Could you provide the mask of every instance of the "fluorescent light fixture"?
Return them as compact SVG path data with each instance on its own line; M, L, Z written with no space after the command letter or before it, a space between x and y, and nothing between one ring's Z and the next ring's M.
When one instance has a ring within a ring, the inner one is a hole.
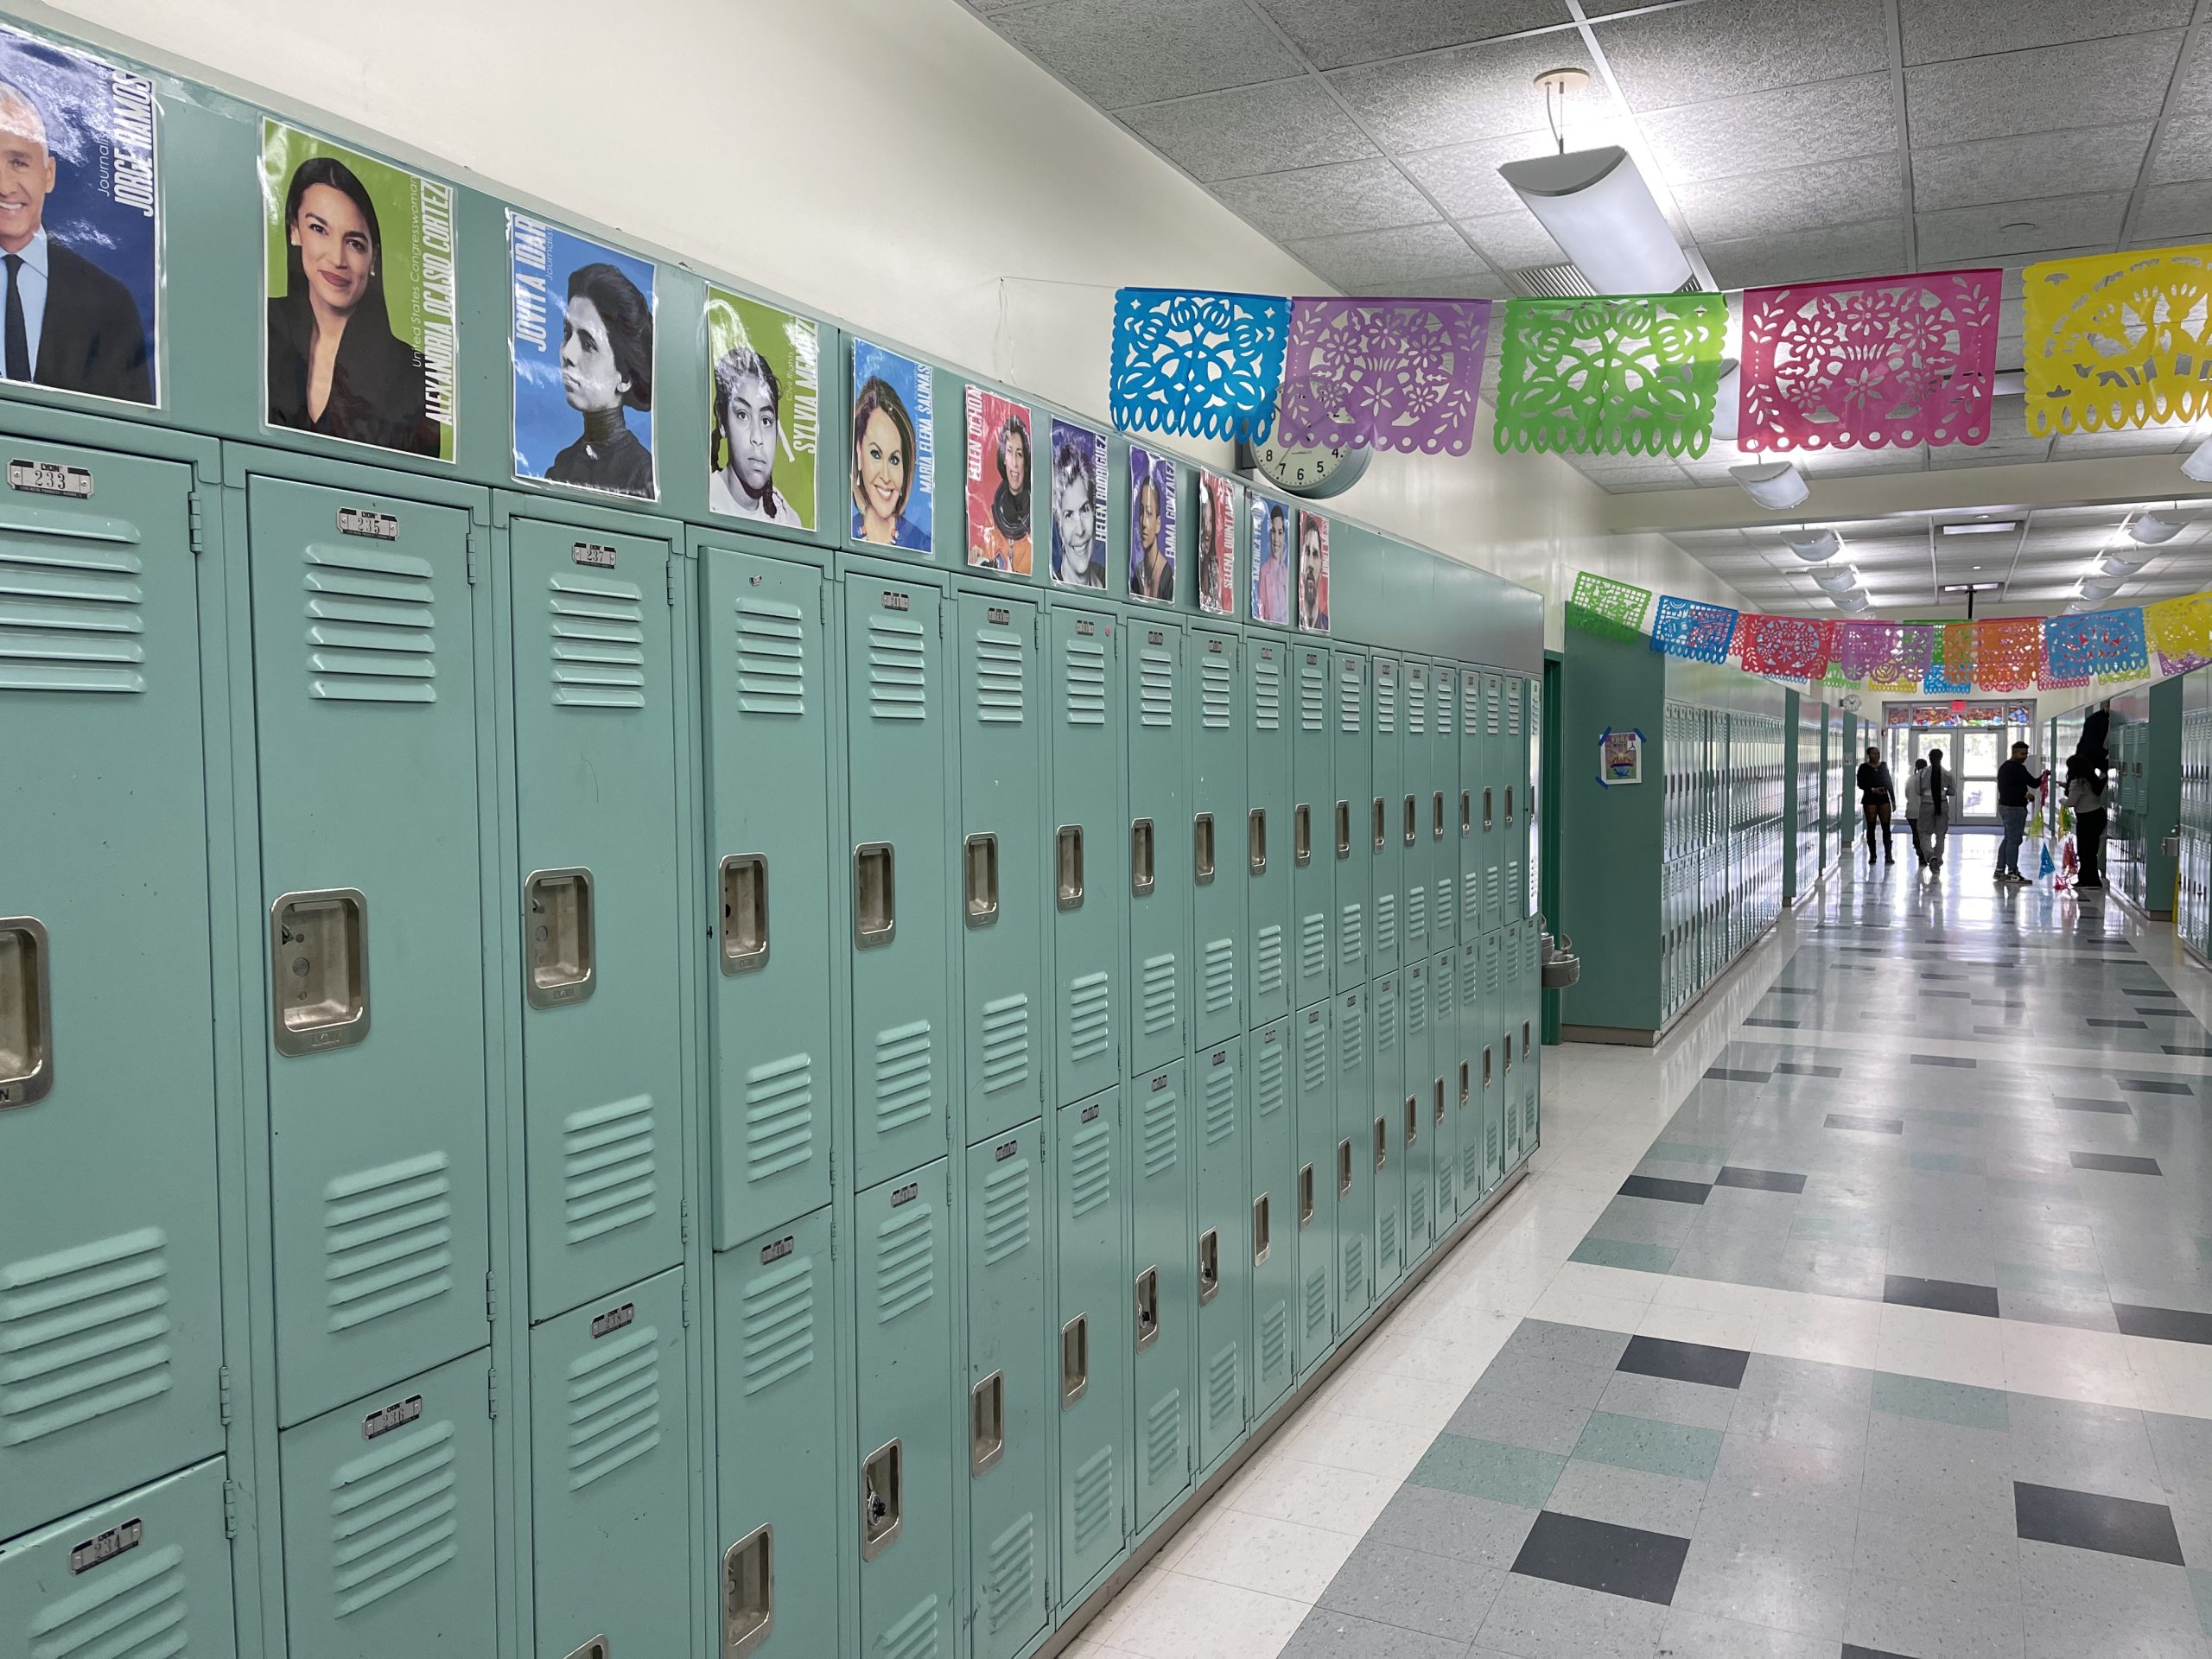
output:
M2005 533L2017 531L2019 527L2018 521L1977 521L1946 524L1940 527L1941 533L1946 537Z
M2145 561L2139 556L2132 557L2123 552L2113 551L2106 554L2101 561L2101 568L2105 574L2123 580L2133 575Z
M2158 545L2169 540L2177 534L2183 526L2180 523L2160 518L2146 511L2134 517L2127 525L2128 535L2136 543L2147 546Z
M1834 601L1840 608L1851 613L1863 612L1870 603L1869 596L1862 591L1854 590L1849 593L1837 596Z
M1733 443L1738 436L1740 398L1740 363L1733 357L1724 357L1721 361L1722 374L1717 390L1711 432L1713 440Z
M1816 563L1830 558L1841 549L1841 538L1832 527L1815 531L1804 531L1784 538L1791 551L1808 563Z
M1841 594L1848 591L1855 585L1857 579L1855 572L1847 566L1841 566L1812 573L1812 581L1823 591L1831 594Z
M1611 145L1504 163L1498 171L1599 294L1674 293L1695 275L1653 195L1624 149Z
M2212 438L2207 438L2183 461L2181 469L2187 477L2198 481L2212 482Z
M2024 397L2025 392L2024 370L1997 371L1992 377L1992 397Z
M2083 580L2080 585L2081 594L2085 597L2101 603L2109 599L2116 593L2120 583L2118 579L2105 577L2090 577Z
M1780 511L1803 503L1810 493L1806 480L1791 462L1786 461L1766 463L1747 463L1729 467L1730 474L1760 506Z

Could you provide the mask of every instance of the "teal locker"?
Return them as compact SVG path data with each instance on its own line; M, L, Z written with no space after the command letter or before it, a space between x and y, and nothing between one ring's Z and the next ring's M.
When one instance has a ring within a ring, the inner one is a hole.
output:
M1433 747L1429 729L1433 710L1432 663L1409 658L1402 663L1403 728L1401 738L1401 798L1395 810L1402 850L1402 961L1408 966L1432 955L1433 842L1430 831L1430 804Z
M1253 1027L1289 1015L1292 995L1292 880L1297 854L1293 807L1294 650L1287 640L1257 634L1243 645L1249 664L1250 722L1248 750L1245 843L1246 895L1250 994L1248 1022Z
M1039 821L1044 765L1038 608L1031 602L963 593L957 596L961 714L960 899L965 1101L961 1144L975 1144L1036 1116L1043 1106L1045 1047L1037 1000L1042 986L1046 878ZM1065 884L1072 872L1064 868L1056 879ZM1072 873L1080 898L1080 864Z
M1481 944L1481 991L1478 1030L1481 1045L1479 1074L1482 1128L1484 1153L1483 1189L1485 1194L1496 1189L1513 1163L1507 1142L1508 1098L1510 1081L1502 1049L1504 1028L1505 933L1500 929L1484 935Z
M1120 1560L1124 1544L1123 1493L1130 1423L1130 1307L1125 1269L1129 1211L1129 1163L1123 1138L1122 1090L1117 1087L1058 1111L1058 1544L1060 1605L1073 1606Z
M1335 798L1332 828L1335 858L1335 988L1341 993L1363 988L1369 976L1373 855L1370 827L1370 798L1372 778L1372 749L1368 733L1369 660L1363 652L1340 649L1332 654L1337 690L1332 763Z
M1047 1360L1042 1123L1033 1122L971 1149L968 1155L967 1273L970 1599L976 1659L1010 1659L1046 1629L1047 1553L1052 1538L1046 1433L1051 1395Z
M1460 842L1459 746L1456 719L1459 698L1458 668L1440 661L1433 665L1429 811L1432 949L1440 953L1454 948L1459 937L1459 904Z
M1475 785L1479 797L1476 804L1479 906L1476 917L1477 931L1487 935L1501 926L1503 921L1506 793L1509 784L1506 765L1504 677L1485 671L1482 675L1482 729L1478 745L1479 768Z
M1133 1000L1131 1076L1154 1071L1182 1055L1189 1027L1191 991L1185 969L1192 902L1192 835L1186 829L1188 741L1182 685L1182 628L1141 616L1126 624L1134 649L1125 652L1129 830L1129 992Z
M518 878L514 912L522 940L523 1063L531 1317L544 1319L679 1262L683 1175L679 1089L685 1026L679 1017L677 759L671 627L672 553L666 542L516 518L509 535Z
M685 1334L689 1307L680 1266L533 1329L531 1334L533 1463L532 1502L537 1653L546 1656L587 1653L599 1641L606 1656L684 1653L692 1643L693 1618L690 1375Z
M718 1522L715 1548L724 1653L774 1659L810 1659L839 1651L839 1563L851 1491L837 1453L838 1332L831 1211L827 1207L715 1256Z
M946 1164L941 1160L859 1193L855 1200L858 1291L856 1361L861 1476L858 1532L861 1653L925 1654L950 1646L953 1639L953 1452L949 1394L954 1370L951 1346L951 1289Z
M713 1061L709 1074L715 1166L715 1248L728 1249L828 1204L831 1190L833 882L844 879L831 821L832 715L829 694L828 582L816 569L766 555L763 542L703 547L702 651L709 856L717 913L716 973L711 977Z
M1394 972L1378 976L1372 985L1368 1030L1369 1134L1365 1150L1373 1172L1374 1201L1371 1253L1373 1294L1379 1300L1402 1279L1404 1268L1407 1147L1404 1139L1403 1054L1405 1044L1404 993L1401 976Z
M1303 645L1294 654L1297 683L1292 762L1291 892L1294 963L1292 992L1294 1004L1301 1007L1326 1000L1334 984L1332 922L1338 864L1333 743L1330 729L1332 656L1325 649Z
M1372 999L1368 987L1340 993L1336 1000L1332 1087L1336 1115L1335 1173L1338 1248L1336 1330L1339 1338L1349 1332L1370 1306L1374 1296L1374 1254L1378 1173L1374 1166L1375 1140L1369 1028Z
M1195 1213L1192 1138L1184 1063L1177 1062L1139 1079L1130 1111L1135 1179L1133 1209L1134 1389L1132 1440L1134 1533L1140 1535L1190 1487L1195 1421L1191 1391L1196 1337L1197 1291L1191 1222Z
M1400 1090L1403 1096L1402 1133L1405 1153L1403 1263L1408 1268L1424 1255L1435 1225L1433 1202L1439 1160L1429 1109L1434 1046L1432 1028L1433 960L1426 958L1410 962L1400 976L1402 1019Z
M1522 677L1509 676L1504 679L1504 756L1499 768L1504 781L1503 833L1505 837L1502 918L1509 922L1531 912L1527 874L1531 847L1529 831L1533 817L1529 785L1529 762L1527 713L1529 682Z
M397 1653L431 1659L480 1659L495 1649L498 1586L493 1560L494 1513L487 1354L480 1351L284 1431L280 1437L287 1630L291 1653L321 1659L385 1659Z
M1533 917L1522 923L1517 963L1518 980L1514 1003L1518 1018L1517 1071L1521 1084L1521 1141L1523 1156L1535 1153L1538 1145L1541 1075L1538 1028L1541 1014L1541 930L1538 919Z
M226 1465L215 1458L0 1546L0 1629L13 1632L12 1651L40 1659L99 1659L189 1654L194 1659L230 1659L236 1652L230 1545L226 1537Z
M1431 1238L1442 1236L1454 1224L1459 1211L1457 1193L1459 1166L1459 1117L1455 1090L1457 1086L1459 1007L1456 951L1446 951L1433 959L1430 972L1432 1056L1427 1077L1427 1121L1434 1143L1432 1150L1433 1192L1431 1205Z
M461 509L257 475L248 481L264 893L272 960L269 1097L279 1421L295 1424L479 1347L485 1342L487 1249L485 1038L469 517Z
M1378 653L1372 658L1372 702L1370 736L1371 779L1368 829L1371 849L1372 925L1369 959L1371 976L1395 972L1402 963L1405 924L1402 888L1406 861L1405 806L1402 715L1403 664L1397 658Z
M1333 1347L1336 1327L1337 1223L1336 1108L1332 1084L1333 1036L1329 1001L1306 1007L1295 1017L1294 1234L1293 1240L1296 1277L1295 1364L1301 1378Z
M1252 1275L1248 1253L1247 1169L1250 1144L1243 1042L1233 1039L1195 1058L1193 1092L1198 1109L1197 1216L1194 1252L1197 1303L1198 1414L1198 1464L1201 1474L1216 1465L1242 1439L1250 1394Z
M1523 1157L1521 1085L1522 1069L1516 1060L1520 999L1519 957L1521 947L1521 924L1516 923L1499 930L1498 994L1496 1017L1500 1063L1503 1123L1503 1172L1510 1173Z
M11 454L43 466L82 468L99 493L94 500L7 492L0 513L0 1516L3 1538L223 1448L216 1373L222 1363L207 845L192 475L189 466L16 439ZM17 1031L16 1014L43 1012L45 1032ZM41 1606L52 1586L11 1591Z
M1240 639L1234 634L1193 628L1187 639L1191 680L1197 690L1196 717L1191 723L1191 809L1192 957L1198 968L1192 1040L1193 1050L1207 1050L1239 1034L1243 1028L1246 868L1244 732L1237 707Z
M1297 1192L1297 1135L1293 1052L1297 1027L1288 1016L1259 1029L1249 1038L1250 1162L1248 1233L1251 1266L1251 1421L1257 1422L1286 1394L1294 1379L1296 1310L1299 1288L1296 1236Z
M1120 958L1125 886L1120 875L1123 713L1110 689L1119 641L1112 613L1055 606L1049 615L1058 702L1050 731L1052 845L1057 875L1052 918L1058 1101L1071 1102L1090 1095L1119 1079L1128 991ZM1100 874L1094 884L1087 874L1094 862Z
M949 878L956 858L945 844L947 703L942 594L928 585L855 573L845 582L847 670L853 692L847 711L853 929L851 978L855 1187L874 1185L944 1154L947 1142L949 975L945 934L953 912Z
M1480 937L1470 934L1457 952L1455 1046L1458 1128L1458 1211L1463 1216L1479 1205L1495 1185L1495 1156L1486 1147L1487 1098L1484 1076L1487 1007L1483 991L1483 944ZM1447 1075L1447 1093L1454 1080Z
M1484 685L1487 677L1478 669L1463 665L1459 671L1459 839L1456 866L1460 883L1459 906L1461 944L1479 940L1483 925L1483 860L1488 843L1484 826L1488 757Z

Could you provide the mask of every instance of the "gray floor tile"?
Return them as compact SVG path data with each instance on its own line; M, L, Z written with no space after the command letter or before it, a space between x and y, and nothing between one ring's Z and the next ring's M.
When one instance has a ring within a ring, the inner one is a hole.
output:
M1517 1574L1510 1574L1475 1639L1475 1646L1524 1659L1651 1659L1668 1611L1666 1606Z
M1662 1632L1656 1659L1834 1659L1834 1643L1814 1637L1677 1608L1671 1609Z
M1570 1459L1544 1505L1545 1509L1599 1521L1686 1537L1693 1535L1706 1492L1704 1482L1578 1458Z
M1522 1356L1610 1370L1616 1365L1630 1338L1627 1334L1532 1319L1523 1319L1509 1338L1498 1357Z
M1652 1419L1716 1431L1727 1429L1737 1408L1736 1390L1624 1371L1616 1373L1599 1402L1599 1410L1620 1415Z
M1477 1384L1445 1426L1452 1433L1563 1455L1571 1452L1593 1408L1571 1400L1548 1398L1522 1390L1497 1387L1487 1378Z
M1675 1592L1674 1606L1682 1610L1838 1642L1841 1640L1851 1573L1845 1560L1812 1559L1784 1541L1751 1537L1716 1539L1701 1532L1694 1537Z
M1471 1650L1465 1640L1439 1637L1338 1611L1325 1606L1315 1606L1282 1650L1282 1659L1466 1659Z
M1466 1496L1537 1509L1544 1503L1567 1460L1563 1456L1446 1433L1438 1436L1408 1478L1409 1483Z
M2016 1587L2009 1591L1893 1579L1864 1573L1853 1575L1849 1590L1850 1606L1844 1635L1852 1643L1879 1651L1928 1659L2020 1659L2023 1650L2023 1612Z
M1872 1373L1854 1368L1755 1353L1747 1365L1728 1428L1732 1433L1777 1439L1835 1449L1863 1449L1871 1406Z
M1890 1513L1939 1516L1954 1524L2010 1534L2015 1530L2011 1473L2012 1452L2009 1433L1877 1412L1870 1422L1860 1505L1865 1510Z
M1436 1557L1368 1539L1355 1550L1322 1594L1318 1607L1465 1643L1485 1618L1507 1574L1501 1569L1463 1569L1440 1572Z
M2201 1653L2204 1638L2190 1574L2181 1567L2024 1540L2019 1548L2020 1582L2029 1653L2041 1659L2057 1659L2061 1654Z
M1366 1535L1371 1541L1391 1544L1476 1567L1510 1568L1535 1520L1537 1510L1410 1484L1394 1495Z
M1744 1502L1771 1498L1798 1505L1821 1506L1848 1504L1855 1501L1863 1484L1865 1456L1856 1444L1825 1446L1732 1432L1726 1434L1708 1484L1711 1496L1726 1501Z
M1863 1515L1857 1532L1853 1561L1858 1572L1889 1580L1973 1587L2018 1598L2018 1540L2000 1534L1959 1528L1938 1515L1868 1513Z

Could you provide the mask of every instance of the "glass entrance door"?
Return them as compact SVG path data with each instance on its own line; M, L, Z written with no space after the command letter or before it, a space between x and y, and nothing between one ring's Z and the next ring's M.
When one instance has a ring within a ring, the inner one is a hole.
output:
M1997 823L1996 773L2014 741L2033 741L2026 724L2011 723L1938 728L1890 727L1885 730L1885 757L1898 785L1900 817L1904 793L1909 788L1915 759L1940 748L1955 787L1952 823L1993 825Z

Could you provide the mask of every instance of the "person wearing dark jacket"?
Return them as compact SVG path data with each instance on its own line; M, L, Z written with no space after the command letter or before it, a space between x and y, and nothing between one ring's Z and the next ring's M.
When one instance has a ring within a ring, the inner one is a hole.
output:
M2012 744L2010 759L1999 767L1996 778L1998 809L2004 832L1997 858L1995 879L1999 884L2030 885L2032 881L2020 872L2019 858L2025 831L2031 795L2044 779L2031 772L2027 761L2030 746L2024 741Z
M2107 779L2101 755L2094 756L2078 752L2068 760L2065 799L2074 813L2078 862L2077 891L2103 889L2102 847L2107 820L2106 798Z
M1881 758L1878 747L1869 746L1866 758L1857 769L1856 784L1860 796L1870 868L1875 861L1875 834L1878 824L1884 862L1894 865L1891 824L1897 795L1891 771Z

